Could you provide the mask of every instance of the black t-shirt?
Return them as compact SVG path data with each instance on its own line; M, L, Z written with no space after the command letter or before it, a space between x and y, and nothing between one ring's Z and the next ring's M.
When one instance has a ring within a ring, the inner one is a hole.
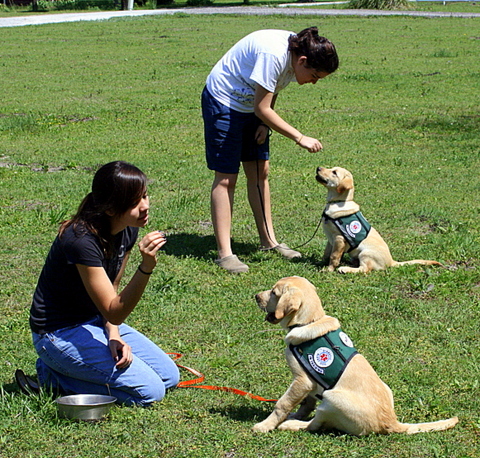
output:
M57 236L53 243L40 276L33 298L30 314L30 326L32 331L41 334L70 326L81 324L100 314L94 303L86 291L76 265L77 264L95 267L104 267L109 279L113 282L118 274L124 259L125 254L134 246L138 235L138 228L128 227L115 236L114 243L114 254L107 259L99 240L95 235L81 227L74 228L70 225L61 236Z

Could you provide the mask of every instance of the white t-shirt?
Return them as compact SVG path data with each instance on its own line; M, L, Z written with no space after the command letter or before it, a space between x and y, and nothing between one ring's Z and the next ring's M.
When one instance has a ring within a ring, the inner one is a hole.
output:
M207 78L206 85L209 92L216 100L234 110L239 112L250 113L254 111L254 95L258 84L270 92L276 94L291 82L296 80L291 61L291 54L288 50L288 39L294 32L279 30L261 30L249 34L234 45L216 64Z

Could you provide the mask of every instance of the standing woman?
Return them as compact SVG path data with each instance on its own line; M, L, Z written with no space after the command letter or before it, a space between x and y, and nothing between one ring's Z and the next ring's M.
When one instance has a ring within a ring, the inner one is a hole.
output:
M118 288L131 250L136 242L139 228L147 226L149 214L149 201L146 185L146 176L136 167L121 160L103 165L94 176L92 190L83 200L75 216L63 223L47 257L34 294L30 315L30 324L35 348L38 354L37 369L39 384L67 394L81 393L110 394L125 404L148 405L163 398L167 389L176 386L179 380L178 368L169 356L143 335L123 322L139 302L157 262L156 253L167 242L164 234L158 231L147 233L138 244L142 259L136 271L126 286L119 293ZM18 370L17 382L32 383Z
M259 30L245 37L230 49L214 67L208 77L202 96L202 112L204 120L207 166L216 173L211 191L211 211L218 251L217 265L234 274L248 271L248 266L239 260L232 252L230 235L235 188L241 161L247 178L248 199L254 215L262 250L274 249L287 258L301 257L300 253L278 243L275 237L271 217L270 194L268 179L269 165L269 128L276 131L312 153L320 151L322 146L318 139L306 136L282 119L274 109L278 92L295 79L300 85L308 83L312 84L332 73L338 68L338 58L334 45L326 38L319 36L316 26L297 33L280 30Z

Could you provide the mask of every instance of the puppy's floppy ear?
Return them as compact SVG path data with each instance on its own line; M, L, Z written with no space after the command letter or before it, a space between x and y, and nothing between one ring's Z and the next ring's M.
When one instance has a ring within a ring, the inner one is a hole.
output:
M303 299L303 294L301 290L295 287L285 287L283 293L280 298L277 304L275 311L275 319L280 320L286 316L298 310L302 303Z
M341 194L348 190L352 189L353 187L353 178L349 175L345 175L345 176L339 184L336 189L339 194Z

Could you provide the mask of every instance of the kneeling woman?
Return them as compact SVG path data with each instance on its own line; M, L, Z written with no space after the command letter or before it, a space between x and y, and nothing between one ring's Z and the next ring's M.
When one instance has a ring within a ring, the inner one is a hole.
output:
M102 166L95 175L90 193L83 200L75 216L63 223L47 257L34 294L30 317L34 345L39 357L37 361L37 372L40 385L69 394L81 393L110 394L125 404L148 405L163 398L167 389L176 386L179 380L178 368L169 356L143 335L123 322L139 302L157 261L157 252L167 242L164 234L157 231L146 234L138 244L142 260L128 284L118 293L118 288L130 251L136 243L139 228L146 226L148 221L149 203L146 186L146 176L136 167L126 162L116 161Z

